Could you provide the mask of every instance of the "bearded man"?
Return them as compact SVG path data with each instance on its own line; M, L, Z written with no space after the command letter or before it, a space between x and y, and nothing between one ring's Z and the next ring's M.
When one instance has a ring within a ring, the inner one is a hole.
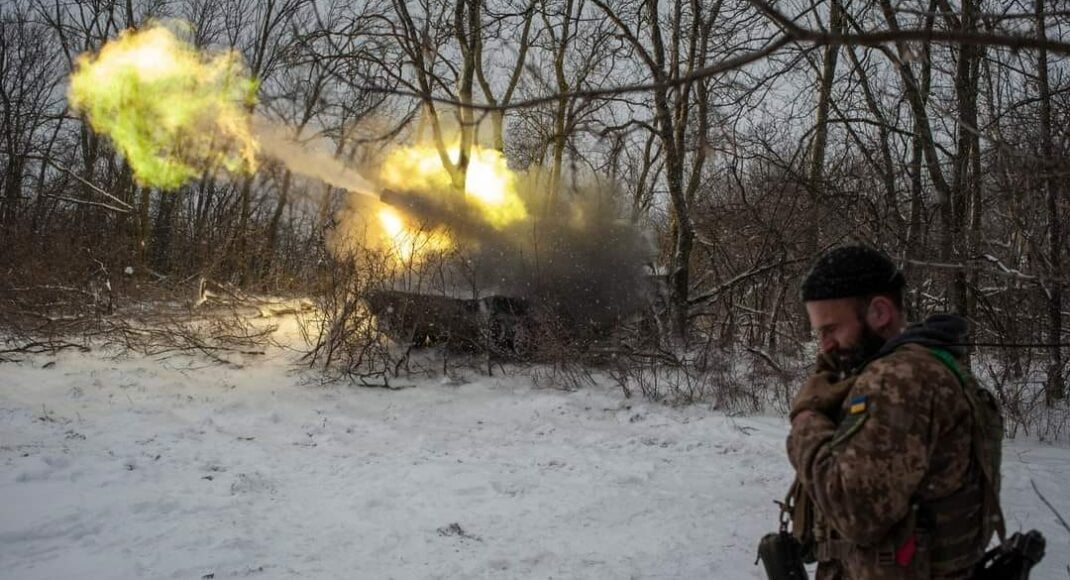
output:
M887 255L869 247L854 245L831 249L818 259L802 285L802 299L820 348L817 367L794 400L787 449L801 492L795 501L808 504L804 533L811 556L818 561L817 579L858 580L968 578L1002 519L998 507L998 462L990 461L992 450L981 438L982 427L971 390L977 387L962 362L967 324L961 317L937 315L904 330L903 293L906 280Z

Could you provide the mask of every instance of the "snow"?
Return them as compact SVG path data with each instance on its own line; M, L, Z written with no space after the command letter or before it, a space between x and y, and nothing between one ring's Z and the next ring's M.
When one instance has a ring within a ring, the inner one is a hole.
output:
M209 366L192 359L111 358L99 353L64 353L0 367L0 579L123 578L762 578L753 558L758 538L776 527L776 506L792 477L782 446L788 427L783 417L729 417L702 406L676 408L625 398L606 385L570 392L537 386L521 373L490 377L473 372L461 380L424 379L396 391L320 383L315 372L295 369L292 354L273 350L268 357L246 358L244 368ZM1048 538L1048 554L1032 578L1066 579L1070 539L1032 489L1031 479L1060 512L1070 515L1070 489L1062 484L1070 470L1070 450L1014 440L1005 449L1004 501L1011 529L1039 528Z

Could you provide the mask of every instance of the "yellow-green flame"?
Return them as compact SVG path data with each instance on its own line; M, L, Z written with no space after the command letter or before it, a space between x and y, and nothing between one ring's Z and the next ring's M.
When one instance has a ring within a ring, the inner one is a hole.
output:
M251 131L251 112L258 84L248 75L240 54L232 50L211 55L202 54L161 25L134 31L129 29L104 45L98 54L81 54L70 80L69 101L72 108L84 113L95 131L108 135L128 160L140 184L172 190L209 168L221 166L232 172L255 170L257 146Z

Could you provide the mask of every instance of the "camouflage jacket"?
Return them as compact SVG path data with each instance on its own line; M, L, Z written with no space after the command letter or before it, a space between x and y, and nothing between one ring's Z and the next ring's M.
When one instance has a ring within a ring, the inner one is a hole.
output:
M832 536L858 546L847 555L819 565L817 578L864 580L949 578L967 577L968 571L935 576L929 571L925 546L920 544L909 565L878 561L878 552L898 547L915 503L945 498L982 477L971 466L971 409L956 376L923 345L905 343L867 365L856 378L841 408L842 419L838 421L814 411L804 411L794 418L787 444L789 458L820 516L828 523Z

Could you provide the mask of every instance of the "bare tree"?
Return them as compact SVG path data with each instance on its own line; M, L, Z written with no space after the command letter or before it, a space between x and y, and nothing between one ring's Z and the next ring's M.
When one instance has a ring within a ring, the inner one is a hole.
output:
M21 218L27 196L23 186L36 166L39 172L47 172L47 163L60 123L57 118L60 107L59 85L62 78L58 72L59 58L54 45L44 26L34 22L26 6L20 2L0 10L0 123L0 142L4 143L0 155L3 164L0 199L0 222L6 232L11 230Z

